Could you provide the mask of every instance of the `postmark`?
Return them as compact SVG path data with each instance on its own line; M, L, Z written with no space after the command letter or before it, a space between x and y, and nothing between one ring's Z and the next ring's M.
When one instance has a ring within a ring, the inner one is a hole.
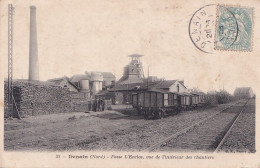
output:
M236 7L224 6L218 5L217 10L216 28L215 45L215 49L220 50L246 51L251 51L252 49L253 18L253 8Z
M202 7L195 12L192 16L190 20L189 27L189 32L190 38L197 49L198 49L203 52L208 53L212 53L214 49L214 39L215 29L216 13L216 9L217 5L213 4L211 4Z

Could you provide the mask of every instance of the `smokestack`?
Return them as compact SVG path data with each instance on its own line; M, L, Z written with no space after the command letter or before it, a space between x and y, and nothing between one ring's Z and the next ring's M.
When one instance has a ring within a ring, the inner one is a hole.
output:
M29 51L29 81L35 80L39 80L39 72L38 57L37 40L37 35L36 18L36 7L34 6L30 6L30 34Z

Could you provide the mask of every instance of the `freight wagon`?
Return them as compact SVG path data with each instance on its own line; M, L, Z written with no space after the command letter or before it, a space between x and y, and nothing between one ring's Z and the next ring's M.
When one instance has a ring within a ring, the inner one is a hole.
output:
M206 97L205 93L201 92L197 93L199 94L199 98L198 102L199 100L199 105L201 106L205 105L206 101Z
M204 102L204 95L200 93L181 93L171 92L163 90L147 90L145 91L137 92L132 95L132 103L133 107L137 109L139 115L142 114L144 115L145 119L151 118L163 118L165 115L170 114L175 114L181 112L179 111L191 110L197 107Z
M167 114L177 113L181 110L181 106L178 105L181 104L181 100L178 93L171 92L162 90L147 90L149 91L144 91L136 93L132 95L132 99L133 107L137 109L140 115L141 113L144 115L145 119L152 118L150 117L162 118Z

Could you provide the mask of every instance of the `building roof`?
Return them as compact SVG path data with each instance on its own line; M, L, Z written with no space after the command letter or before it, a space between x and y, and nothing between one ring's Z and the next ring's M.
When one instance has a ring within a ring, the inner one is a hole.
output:
M145 55L136 54L132 54L128 56L131 57L141 57Z
M240 88L236 88L234 92L234 94L246 94L250 92L251 87L238 87Z
M123 76L118 80L117 84L129 84L132 83L130 84L138 83L142 83L145 81L143 79L138 77L139 76L133 75L126 75L128 76Z
M115 78L114 74L113 74L110 72L101 72L101 73L104 79L105 78Z
M51 82L57 85L60 85L57 83L59 83L63 81L67 81L68 83L69 84L76 89L79 90L79 88L73 84L67 76L64 76L64 77L49 79L48 82Z
M116 84L112 89L111 87L110 91L124 91L137 90L141 90L141 86L143 88L144 83L143 82L141 83L137 83L121 84Z
M103 90L99 91L96 95L98 96L105 95L109 93L109 90Z
M146 90L148 89L152 91L155 90L159 91L157 90L167 89L174 84L177 80L169 80L161 81L147 82L147 80L146 80L142 82L130 83L123 83L117 84L110 90L113 91L123 91L140 90Z
M148 90L154 92L167 93L172 93L174 92L170 92L167 90L159 89L155 88L152 88Z
M177 80L166 80L162 81L156 82L158 83L154 86L157 88L159 88L163 89L168 88L174 84Z
M52 82L56 82L65 80L69 80L70 79L66 76L62 76L64 77L55 78L47 80L47 81Z
M75 74L77 75L73 75L70 79L70 82L78 82L82 80L89 80L89 77L87 75L81 74Z
M180 95L189 96L193 94L187 92L183 92L181 93L177 93Z

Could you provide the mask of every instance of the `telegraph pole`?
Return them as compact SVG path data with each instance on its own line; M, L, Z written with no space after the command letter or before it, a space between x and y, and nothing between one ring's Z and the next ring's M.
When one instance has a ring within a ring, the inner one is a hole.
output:
M148 66L148 70L147 83L147 90L149 90L149 64Z
M12 4L8 4L8 108L9 116L13 116L14 111L13 110L13 16L14 8Z

